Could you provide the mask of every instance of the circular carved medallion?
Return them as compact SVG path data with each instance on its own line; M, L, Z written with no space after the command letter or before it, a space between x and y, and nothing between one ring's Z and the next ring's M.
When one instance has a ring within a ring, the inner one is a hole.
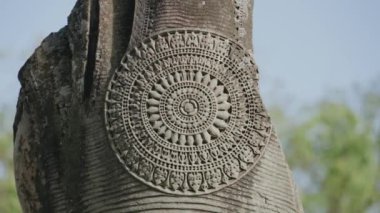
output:
M271 133L270 120L262 104L257 87L258 75L256 67L250 55L239 45L219 35L207 32L186 29L159 33L146 40L127 54L111 79L106 96L105 111L106 126L111 144L120 161L130 174L149 186L168 193L184 195L197 195L213 192L233 183L249 172L262 156Z

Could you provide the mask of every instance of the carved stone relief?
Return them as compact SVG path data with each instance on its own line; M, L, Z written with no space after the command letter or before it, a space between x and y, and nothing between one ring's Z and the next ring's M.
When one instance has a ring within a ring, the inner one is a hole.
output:
M263 107L257 87L258 75L257 68L250 55L238 44L220 35L195 29L179 29L159 33L145 40L126 55L121 64L111 78L106 96L105 111L105 120L110 142L119 160L129 173L144 183L154 188L168 193L182 195L199 195L213 192L230 185L238 180L252 169L262 156L271 133L270 119Z
M24 212L188 212L302 212L289 168L270 120L262 104L258 89L258 71L252 56L252 22L253 0L233 0L229 1L213 0L137 0L133 1L117 0L112 1L84 0L77 2L68 20L68 24L58 32L50 34L20 70L19 77L21 88L14 125L14 155L17 190Z

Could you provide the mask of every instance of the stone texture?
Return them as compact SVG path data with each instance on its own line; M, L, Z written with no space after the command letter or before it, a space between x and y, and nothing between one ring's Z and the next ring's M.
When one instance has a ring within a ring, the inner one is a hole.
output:
M255 164L235 182L207 193L201 193L190 196L173 194L164 190L160 190L145 183L128 171L118 158L111 146L112 141L109 137L110 130L105 123L105 103L111 79L124 63L129 63L128 57L123 56L128 52L132 54L142 41L163 31L179 32L184 29L196 32L204 32L222 36L244 49L253 67L250 72L252 85L257 84L257 68L252 60L252 25L251 21L253 2L248 0L190 0L186 1L174 0L138 0L134 1L116 0L82 0L77 2L68 20L68 24L58 32L49 35L21 69L19 75L22 87L20 94L14 126L15 138L15 170L18 192L24 212L195 212L302 212L294 187L289 169L274 131L270 131L266 141L260 140L265 144L265 148ZM190 115L195 109L203 110L190 100L183 102L183 115ZM193 143L191 139L187 138L185 143ZM270 121L263 121L257 124L265 124Z

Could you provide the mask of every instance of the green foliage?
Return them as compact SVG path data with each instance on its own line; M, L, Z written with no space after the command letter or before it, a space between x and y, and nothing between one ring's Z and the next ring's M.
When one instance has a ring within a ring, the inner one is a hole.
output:
M292 123L290 119L276 110L274 114L280 124L280 138L283 139L288 160L296 175L301 176L300 179L307 179L307 184L301 185L305 212L352 213L366 212L372 206L380 202L378 186L380 182L379 163L379 155L380 147L378 127L380 103L380 95L372 91L360 96L362 101L356 110L345 102L329 101L324 101L316 105L306 119L300 122Z
M9 132L0 131L0 213L14 213L21 212L16 190L14 178L13 167L13 157L12 134L8 131ZM3 121L2 118L5 118L0 114L0 123Z

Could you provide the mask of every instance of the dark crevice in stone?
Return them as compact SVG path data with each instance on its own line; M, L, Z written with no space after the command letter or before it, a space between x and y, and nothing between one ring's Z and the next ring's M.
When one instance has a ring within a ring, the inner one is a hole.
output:
M111 69L111 73L110 77L112 76L112 72L120 65L120 62L126 52L131 38L134 18L135 14L135 0L130 1L120 0L114 0L113 3L114 16L113 19L113 31L114 29L113 35L112 52L111 63L112 61Z
M97 48L99 33L99 15L100 11L99 2L98 0L91 0L90 17L90 24L89 39L87 57L87 62L85 70L84 79L84 98L85 100L89 99L89 98L91 94L93 85L94 71L96 67L96 56Z

